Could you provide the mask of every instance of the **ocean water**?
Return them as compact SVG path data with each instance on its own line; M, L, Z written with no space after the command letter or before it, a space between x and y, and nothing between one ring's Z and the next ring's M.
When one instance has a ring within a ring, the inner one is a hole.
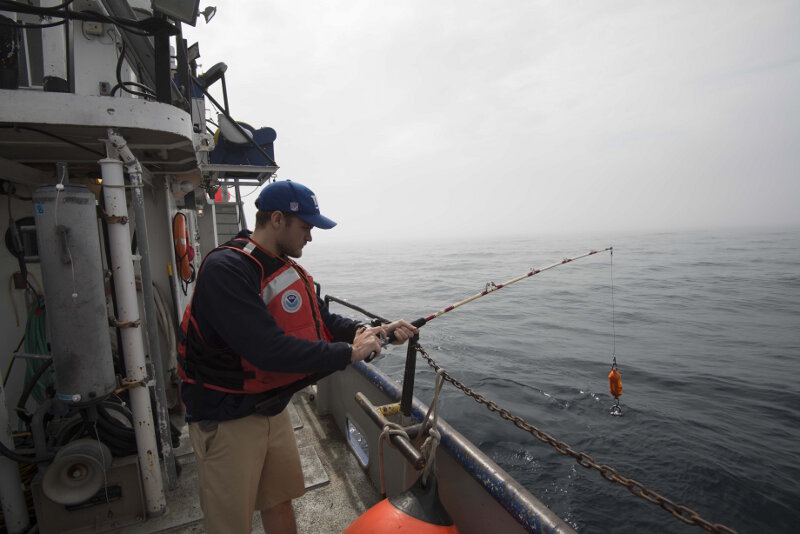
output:
M454 377L544 431L679 504L686 505L707 520L743 532L800 532L800 230L769 230L618 235L609 242L560 237L452 242L425 241L389 247L385 243L330 245L318 230L302 261L327 293L341 297L386 317L414 320L480 291L489 282L500 283L524 273L594 249L614 245L613 258L606 252L536 275L441 316L421 329L420 344ZM700 531L577 463L445 384L439 413L579 532L666 533ZM609 416L608 374L614 353L623 379L622 417ZM398 381L402 381L405 347L394 348L376 365ZM421 358L417 365L416 396L429 403L435 375ZM332 303L333 311L358 318L359 314Z

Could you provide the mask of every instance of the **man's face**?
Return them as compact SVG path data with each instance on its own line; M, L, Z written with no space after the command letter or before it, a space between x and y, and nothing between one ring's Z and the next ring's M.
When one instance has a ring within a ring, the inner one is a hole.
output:
M305 245L312 240L311 232L312 226L296 216L284 215L282 218L277 244L280 254L299 259L302 255L302 250Z

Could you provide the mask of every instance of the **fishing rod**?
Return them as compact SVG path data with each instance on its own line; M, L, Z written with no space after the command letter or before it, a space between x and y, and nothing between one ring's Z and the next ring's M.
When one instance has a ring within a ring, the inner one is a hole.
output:
M539 269L533 269L524 274L499 284L489 283L484 290L463 300L446 307L426 317L421 317L411 322L413 326L420 327L437 318L453 310L488 294L540 273L571 262L606 251L613 251L613 247L608 247L600 250L592 250L584 254L571 258L566 258L561 261ZM293 394L333 373L333 371L325 371L312 374L295 382L271 391L265 398L256 404L252 411L256 413L266 413L277 405L283 400L290 398ZM381 340L383 348L395 340L393 333ZM374 351L364 360L369 363L375 359L376 355Z
M577 260L603 252L610 251L613 255L613 247L610 246L600 250L591 250L584 254L571 258L566 258L561 261L539 269L532 269L526 273L499 284L491 282L487 284L484 290L453 304L441 309L426 317L421 317L411 322L412 325L418 328L439 317L475 300L520 281L540 273ZM387 337L382 340L382 346L385 347L395 340L393 332ZM370 362L374 360L376 355L373 351L364 361Z

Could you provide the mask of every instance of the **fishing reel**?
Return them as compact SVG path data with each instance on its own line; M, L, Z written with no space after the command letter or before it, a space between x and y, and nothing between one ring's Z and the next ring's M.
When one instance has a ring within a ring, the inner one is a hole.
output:
M362 324L363 326L376 327L380 326L389 322L378 318L373 318L370 322ZM372 352L368 357L363 360L367 363L370 363L378 360L384 357L385 353L376 354L376 352ZM380 337L382 349L386 348L393 340L393 336L391 335L386 338Z

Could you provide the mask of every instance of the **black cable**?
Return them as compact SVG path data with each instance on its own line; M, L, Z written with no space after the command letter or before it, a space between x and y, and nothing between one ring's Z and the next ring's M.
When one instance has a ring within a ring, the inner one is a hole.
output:
M73 440L79 435L81 435L84 431L82 418L76 418L69 422L62 428L58 432L56 436L56 446L60 447Z
M103 158L107 157L104 153L97 151L79 143L70 140L58 135L40 129L27 126L14 125L0 125L0 128L11 128L19 130L23 130L32 131L47 136L51 137L76 147L88 151Z
M114 417L109 413L108 409L115 411L121 415L130 423L130 427L132 428L134 424L134 420L132 412L126 407L121 404L112 401L107 399L102 403L100 411L101 415L105 415L109 417Z
M66 8L74 2L74 0L69 0L59 5L55 6L43 7L39 7L40 10L45 11L55 11ZM24 3L13 0L2 0L0 3L11 7L15 6L25 8L30 7L29 5Z
M114 24L124 30L139 36L151 37L155 34L140 30L140 22L135 20L127 19L123 19L115 17L111 17L95 11L90 10L86 10L82 13L87 13L95 16L99 18L104 22L109 22Z
M116 66L116 76L117 84L110 90L110 96L114 96L117 90L121 88L130 94L132 94L149 98L155 98L155 94L154 91L145 85L134 82L123 82L121 78L121 71L123 62L125 57L126 47L126 43L123 39L119 57ZM148 94L143 93L136 91L132 91L127 88L128 85L138 87L146 90Z
M54 458L54 454L48 454L43 457L29 456L20 454L8 448L0 440L0 454L1 454L14 461L20 463L36 463L49 462Z
M92 438L102 442L108 446L111 451L113 456L125 456L136 453L135 435L131 429L130 433L121 432L119 428L115 428L101 417L98 417L99 411L95 414L93 419L90 413L90 409L81 409L81 416L83 420L85 430Z
M93 427L89 434L90 436L103 442L110 448L114 456L126 456L137 453L137 448L134 431L132 429L128 432L121 431L121 429L114 427L107 422L102 420L98 420L97 425L97 432L95 433Z
M31 422L32 418L27 412L25 406L30 395L38 381L44 373L53 363L53 359L51 358L43 363L37 370L28 382L20 397L16 407L17 415L27 423Z
M146 85L135 82L129 81L121 82L113 87L109 95L113 97L118 89L122 89L129 93L133 95L140 96L151 99L157 98L150 88ZM142 92L130 90L126 87L131 86L140 88L145 90L148 92Z
M0 179L0 195L8 195L9 197L28 202L32 200L32 197L27 197L16 194L16 187L8 181ZM9 189L6 184L10 185Z
M152 17L140 21L109 16L92 10L71 11L67 8L71 2L65 4L65 8L44 8L10 0L0 0L0 8L13 12L29 14L45 17L56 17L68 20L72 19L105 22L113 24L128 32L147 37L153 36L157 32L144 29L148 24L153 30L168 31L171 35L175 33L175 28L169 22L156 20Z
M3 387L5 387L10 376L11 370L16 359L16 355L12 355L6 373L6 375L3 379ZM24 333L23 335L14 351L15 354L20 348L24 342L25 337Z
M12 214L12 210L11 195L8 195L8 202L9 230L16 258L17 259L20 272L27 285L28 281L28 272L24 257L24 248L19 234L19 230ZM16 190L15 186L12 184L10 191L13 194Z
M133 432L132 420L128 419L127 414L122 414L126 419L130 425L125 424L117 418L110 414L109 412L102 403L98 408L99 420L103 420L108 423L108 425L121 429L121 430Z
M18 22L8 22L0 21L0 26L14 27L22 29L41 29L54 27L66 24L67 20L63 19L57 22L45 24L38 24Z
M27 290L30 290L34 295L37 299L37 303L42 297L43 296L39 294L38 291L26 277ZM43 308L43 305L38 306Z

